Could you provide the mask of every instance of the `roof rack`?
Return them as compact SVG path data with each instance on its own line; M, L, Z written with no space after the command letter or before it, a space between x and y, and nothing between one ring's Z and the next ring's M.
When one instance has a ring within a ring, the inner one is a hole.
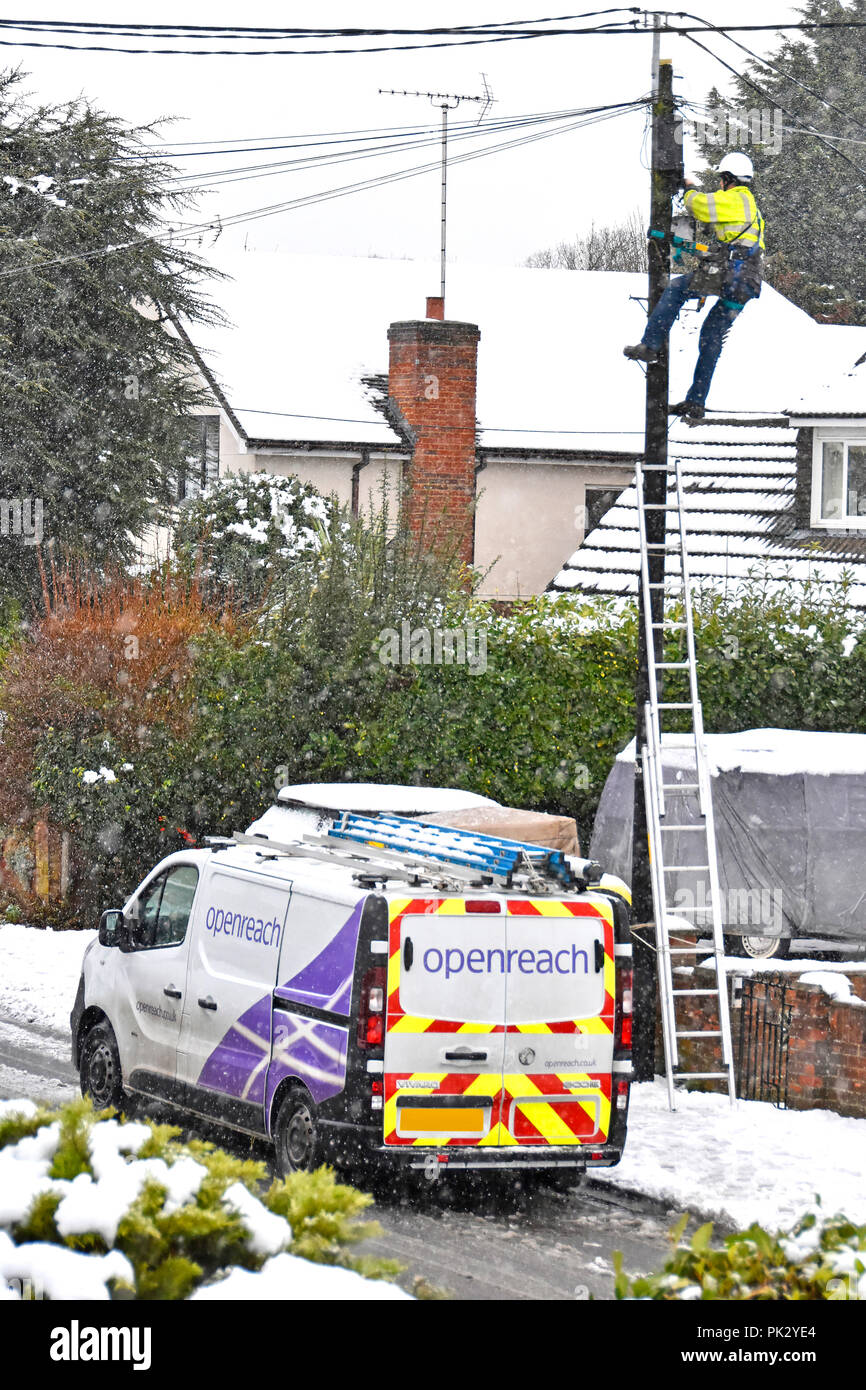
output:
M589 883L600 881L602 869L597 863L541 846L391 815L367 816L346 811L325 835L304 835L302 841L289 844L238 833L232 837L236 844L255 846L263 855L283 854L292 857L311 858L349 868L360 882L369 883L394 879L416 884L423 881L477 887L491 886L509 890L517 888L546 894L585 890Z

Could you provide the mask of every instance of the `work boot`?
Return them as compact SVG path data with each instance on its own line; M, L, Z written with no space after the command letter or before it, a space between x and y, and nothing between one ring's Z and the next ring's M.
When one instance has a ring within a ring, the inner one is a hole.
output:
M705 408L702 403L687 400L670 406L668 413L692 420L702 420L705 416Z
M658 350L650 347L642 342L632 346L626 346L623 350L623 355L630 360L641 361L652 364L657 362L659 357Z

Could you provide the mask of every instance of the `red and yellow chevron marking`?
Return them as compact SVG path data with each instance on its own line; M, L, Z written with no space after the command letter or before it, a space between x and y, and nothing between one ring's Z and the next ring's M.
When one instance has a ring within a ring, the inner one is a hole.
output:
M600 1143L607 1137L610 1125L612 1079L609 1074L593 1076L583 1073L544 1074L458 1073L385 1073L384 1138L388 1145L445 1147ZM604 1001L600 1013L592 1018L511 1024L507 1032L533 1034L612 1034L614 1025L615 983L613 908L605 898L595 897L578 901L507 899L505 915L565 918L579 916L601 918L604 923ZM465 915L465 901L462 897L393 899L389 905L389 955L387 979L387 1033L502 1034L506 1024L462 1023L404 1014L400 1003L401 925L404 915L439 914L450 916ZM428 1138L398 1135L398 1097L417 1099L421 1104L432 1095L471 1097L492 1101L489 1130L481 1137L450 1136L445 1131ZM567 1082L584 1082L578 1090L568 1090Z
M610 1129L612 1079L609 1075L593 1076L578 1073L548 1074L521 1074L504 1076L500 1126L500 1144L546 1144L559 1145L604 1142ZM578 1090L568 1090L567 1082L584 1082Z

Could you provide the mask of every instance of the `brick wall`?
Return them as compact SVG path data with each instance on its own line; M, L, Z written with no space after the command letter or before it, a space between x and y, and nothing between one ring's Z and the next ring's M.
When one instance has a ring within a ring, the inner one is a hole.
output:
M424 320L393 323L389 330L389 398L408 428L413 454L405 480L404 514L412 533L430 547L454 548L464 564L471 564L474 557L474 519L476 443L476 373L479 330L475 325L431 318Z
M796 974L773 972L769 965L758 981L784 980L792 987L788 997L792 1005L787 1064L787 1093L789 1109L829 1109L846 1116L866 1118L866 966L844 972L859 1002L836 1002L817 985L801 984ZM720 1067L721 1050L717 1040L688 1039L680 1042L680 1054L688 1070L713 1070ZM679 1002L677 1014L679 1029L717 1028L715 1000L701 996ZM714 972L697 967L691 974L677 972L675 988L711 988L715 979ZM738 1055L743 1010L732 997L735 975L728 977L730 1012L735 1059ZM657 1016L656 1049L656 1071L665 1073L660 1021ZM709 1089L724 1090L722 1082L694 1083ZM804 972L822 969L821 961L804 964Z

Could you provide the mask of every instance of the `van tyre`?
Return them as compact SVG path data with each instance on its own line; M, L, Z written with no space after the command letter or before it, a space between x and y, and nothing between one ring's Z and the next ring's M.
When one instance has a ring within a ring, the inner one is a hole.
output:
M310 1171L323 1163L323 1147L314 1103L306 1091L296 1088L287 1093L280 1104L274 1132L277 1166L280 1175L285 1177L296 1171Z
M91 1028L86 1035L82 1048L80 1068L80 1086L82 1094L91 1098L96 1109L120 1108L124 1099L121 1064L115 1036L109 1024L103 1021Z
M759 960L782 959L789 957L791 943L790 938L743 934L725 936L725 949L727 954Z

